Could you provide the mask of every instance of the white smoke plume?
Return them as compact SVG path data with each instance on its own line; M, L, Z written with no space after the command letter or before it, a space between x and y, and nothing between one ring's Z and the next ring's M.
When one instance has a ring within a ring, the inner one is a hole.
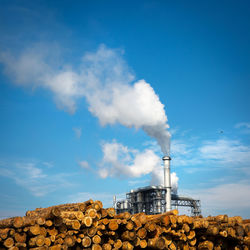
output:
M151 185L164 185L164 179L163 168L161 165L161 159L153 150L147 149L142 152L134 149L129 148L120 143L115 141L110 142L106 142L102 144L103 157L101 165L99 170L99 174L102 178L113 177L140 177L151 173ZM175 172L171 174L172 192L176 193L178 188L178 178Z
M86 98L89 110L93 115L97 117L102 125L119 123L127 127L141 128L150 136L156 139L164 154L169 154L169 144L170 134L168 131L167 117L164 110L164 106L161 102L151 86L145 80L141 80L134 82L134 77L125 61L122 59L122 51L107 48L105 45L101 45L96 52L90 53L86 53L83 57L81 63L78 67L74 67L61 63L57 57L53 58L53 49L49 50L48 47L39 45L28 49L15 56L9 53L0 53L0 61L4 66L4 71L16 84L33 88L42 87L52 92L56 103L58 107L72 113L76 111L78 98Z
M163 167L159 165L152 171L151 178L151 185L163 185L164 187L164 182ZM177 193L178 187L178 181L179 179L176 173L174 172L172 172L171 175L171 190L173 193Z
M161 161L159 157L151 150L147 149L142 152L137 150L128 148L120 143L117 143L115 140L111 142L106 142L102 144L103 158L102 163L100 167L99 174L102 178L111 177L140 177L147 174L152 173L153 170L159 165Z

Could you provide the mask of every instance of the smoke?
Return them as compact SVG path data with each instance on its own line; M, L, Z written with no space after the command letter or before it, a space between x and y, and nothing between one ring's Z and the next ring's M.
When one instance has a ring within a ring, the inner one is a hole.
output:
M163 167L159 165L152 171L151 178L151 185L164 185L164 182ZM176 173L174 172L172 172L171 175L171 190L173 193L177 193L178 187L178 181L179 179Z
M161 159L153 150L147 149L141 152L137 150L129 148L120 143L115 141L110 142L106 142L102 144L103 157L102 162L99 169L99 174L102 178L113 177L140 177L151 173L151 185L163 185L164 183L163 167L161 165ZM178 185L178 178L176 173L172 173L171 176L172 191L177 193Z
M163 154L169 154L169 144L170 134L168 131L167 117L164 110L164 106L160 101L153 88L144 80L134 81L135 77L122 57L123 51L109 48L102 44L95 52L87 52L82 58L81 63L77 66L71 66L66 63L61 63L57 50L50 49L46 46L36 45L14 56L10 53L0 53L0 61L4 66L4 72L18 85L34 88L43 88L48 90L53 93L54 99L58 107L72 113L76 111L77 107L77 103L80 98L85 98L88 104L88 108L91 113L99 119L101 125L105 125L118 123L128 127L133 127L137 129L142 129L151 137L155 138L162 150Z
M110 143L106 142L102 144L103 157L101 165L99 170L99 174L102 178L111 177L140 177L147 174L151 173L160 163L160 158L151 150L147 149L142 152L137 150L128 148L120 143L117 143L115 140Z

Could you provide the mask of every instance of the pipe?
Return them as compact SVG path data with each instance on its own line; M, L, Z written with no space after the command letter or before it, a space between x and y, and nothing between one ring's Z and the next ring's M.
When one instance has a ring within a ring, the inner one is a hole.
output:
M171 211L171 182L170 167L170 163L171 157L167 156L165 156L162 158L164 165L164 186L166 189L165 202L166 200L166 211Z

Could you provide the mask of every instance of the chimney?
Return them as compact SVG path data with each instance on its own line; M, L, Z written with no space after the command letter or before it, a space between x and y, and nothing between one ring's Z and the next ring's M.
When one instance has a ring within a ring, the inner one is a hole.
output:
M113 199L113 208L117 209L116 208L116 196L114 194Z
M171 209L171 183L170 166L170 162L171 158L169 156L165 156L162 158L164 165L164 186L166 189L166 194L165 198L166 204L166 211L170 211Z

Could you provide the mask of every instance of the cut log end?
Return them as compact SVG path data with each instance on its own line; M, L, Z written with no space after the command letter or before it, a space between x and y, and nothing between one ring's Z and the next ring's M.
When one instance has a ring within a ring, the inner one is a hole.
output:
M17 217L13 219L15 220L14 221L13 225L15 228L19 228L23 226L24 222L23 217Z
M83 224L84 223L86 227L90 227L92 225L93 221L91 217L89 216L85 216L83 220Z
M13 238L8 238L4 241L3 245L8 248L12 247L14 245L14 241Z
M82 239L82 246L87 248L88 247L90 246L92 242L90 237L86 236Z
M118 224L116 219L112 219L112 221L111 219L108 225L109 229L113 231L117 230L119 226L119 224Z

